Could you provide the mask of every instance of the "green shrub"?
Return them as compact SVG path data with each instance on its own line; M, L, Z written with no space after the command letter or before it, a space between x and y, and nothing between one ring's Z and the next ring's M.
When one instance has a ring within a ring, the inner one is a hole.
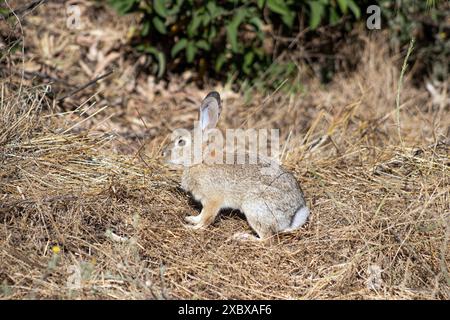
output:
M335 25L344 14L358 19L361 14L359 8L353 0L321 0L307 1L285 0L258 0L254 1L236 0L211 0L207 1L187 0L174 0L170 1L158 0L149 1L139 0L110 0L108 1L121 15L136 11L142 14L137 48L150 54L158 61L157 75L161 77L167 71L175 71L184 70L187 66L195 67L202 74L207 73L211 76L237 76L251 79L266 72L273 63L273 47L269 33L274 29L278 32L291 35L298 27L300 12L304 13L311 29L315 29L323 22ZM272 68L276 74L287 76L295 70L292 63L278 63Z
M237 79L248 86L268 86L274 88L296 73L296 65L289 59L273 59L290 46L279 40L274 47L274 34L291 40L300 30L300 21L306 21L309 31L301 30L303 34L300 46L314 48L315 53L326 57L325 61L317 59L309 59L308 63L318 64L323 81L330 81L335 71L334 55L339 47L352 45L351 30L356 27L355 23L364 22L367 8L369 4L377 3L381 8L382 18L382 30L389 29L391 46L396 53L406 48L411 38L416 38L416 45L410 60L417 62L414 69L421 74L419 80L428 75L442 80L448 78L449 34L448 24L449 2L445 0L429 0L425 1L409 0L390 1L386 0L371 1L335 0L208 0L107 0L120 14L141 13L138 35L132 40L138 49L151 55L157 63L152 63L153 72L162 78L167 72L179 72L191 67L197 70L201 78L206 74L210 77L225 79ZM347 57L349 66L357 65L355 56ZM315 32L320 25L329 25L325 32Z

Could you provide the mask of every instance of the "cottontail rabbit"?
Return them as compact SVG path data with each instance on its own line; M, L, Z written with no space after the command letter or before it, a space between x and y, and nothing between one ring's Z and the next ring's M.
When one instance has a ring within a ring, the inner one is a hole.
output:
M201 202L203 208L200 214L195 216L188 216L184 219L195 229L204 228L213 223L220 210L224 208L238 209L243 212L249 224L257 232L258 238L248 233L241 233L235 234L234 238L253 240L264 240L277 233L294 231L305 223L309 215L309 210L306 205L302 192L297 182L292 174L286 171L273 161L258 155L258 162L254 164L238 162L233 156L231 163L206 161L202 152L200 161L192 161L191 154L195 146L195 129L191 131L183 130L174 133L172 142L164 148L163 156L168 164L182 166L184 170L182 177L181 185L184 190L191 193L197 201ZM200 124L198 131L203 133L216 127L221 111L221 104L220 95L214 91L206 96L201 105L199 118ZM205 145L202 141L200 149L205 150Z

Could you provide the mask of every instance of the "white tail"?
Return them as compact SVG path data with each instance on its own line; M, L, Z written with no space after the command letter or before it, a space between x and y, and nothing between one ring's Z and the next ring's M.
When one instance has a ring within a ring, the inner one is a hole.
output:
M298 229L305 224L309 216L310 212L310 211L306 205L296 211L295 215L290 225L287 229L286 229L281 232L290 232L294 231Z

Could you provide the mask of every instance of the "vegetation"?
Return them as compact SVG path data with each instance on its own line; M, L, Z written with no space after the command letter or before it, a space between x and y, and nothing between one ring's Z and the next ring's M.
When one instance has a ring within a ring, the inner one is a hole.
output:
M196 69L202 77L206 74L212 77L248 79L253 80L263 77L272 76L275 87L296 72L296 65L292 59L276 59L286 49L292 49L293 40L300 31L313 34L313 37L302 37L302 45L321 36L316 30L321 26L329 26L328 33L334 34L333 41L327 41L323 44L316 44L324 54L335 51L339 43L346 40L338 33L342 29L346 30L345 37L349 37L349 31L357 27L365 17L365 10L370 1L336 0L297 1L293 0L258 0L254 1L234 0L211 0L207 1L183 0L166 1L162 0L110 0L108 1L120 14L141 13L141 20L134 42L139 50L151 54L157 63L153 64L155 74L161 77L168 71L180 71L190 68ZM445 22L448 6L448 1L421 1L409 0L398 2L379 0L378 4L382 9L383 29L389 28L391 48L397 51L407 46L412 37L418 37L417 48L411 59L421 59L421 71L429 71L441 80L449 73L446 59L450 52L448 37L449 31ZM328 81L334 72L332 63L326 63L322 68L323 80ZM355 60L352 54L346 59ZM286 42L281 39L291 39Z
M360 9L353 0L332 1L328 0L305 1L283 0L259 0L255 1L233 0L210 0L205 2L190 0L165 1L161 0L146 1L138 0L109 0L110 4L121 14L140 12L142 16L139 32L138 49L152 54L158 63L157 75L161 76L168 70L179 70L188 66L195 66L201 74L207 72L211 75L220 76L236 74L252 78L265 72L273 62L273 43L271 36L275 31L282 34L291 34L297 31L301 12L305 12L310 29L314 30L323 22L337 24L343 16L350 16L356 19L361 17ZM288 76L295 68L294 64L285 63L282 68L273 71ZM166 63L170 59L170 64Z
M398 52L401 48L406 48L411 38L414 38L416 42L414 51L412 54L412 59L416 64L415 72L418 74L426 75L435 80L444 81L448 78L448 58L450 55L450 26L447 21L450 13L450 8L449 1L423 1L405 0L401 2L401 6L396 6L394 1L384 0L380 2L383 15L390 32L390 44L393 49Z

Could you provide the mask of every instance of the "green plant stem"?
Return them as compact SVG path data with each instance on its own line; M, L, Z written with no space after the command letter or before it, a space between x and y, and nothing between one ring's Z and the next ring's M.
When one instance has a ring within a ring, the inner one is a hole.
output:
M405 73L408 66L407 62L411 53L412 53L415 41L414 38L411 38L410 44L405 58L403 62L403 64L397 88L396 107L397 128L398 132L399 139L401 144L403 144L402 138L401 138L400 117L400 95L402 87L403 79Z

